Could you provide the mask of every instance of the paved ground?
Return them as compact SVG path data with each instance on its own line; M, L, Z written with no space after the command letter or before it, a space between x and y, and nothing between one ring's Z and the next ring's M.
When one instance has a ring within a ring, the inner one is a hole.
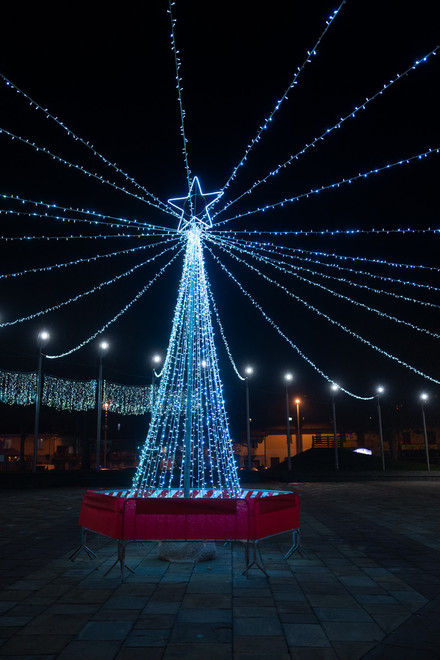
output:
M137 571L123 582L116 568L105 578L104 574L115 559L115 543L98 536L91 537L90 544L98 553L95 561L82 554L72 563L68 556L79 543L78 514L84 488L0 491L0 615L0 658L137 660L142 659L240 660L287 659L310 660L395 658L417 660L440 658L440 483L436 481L382 481L353 483L304 483L290 485L300 493L302 505L302 550L287 561L282 559L291 539L286 535L261 543L261 559L270 578L253 568L248 578L242 575L245 554L240 544L217 545L217 559L199 564L161 562L156 556L157 544L130 544L126 561Z

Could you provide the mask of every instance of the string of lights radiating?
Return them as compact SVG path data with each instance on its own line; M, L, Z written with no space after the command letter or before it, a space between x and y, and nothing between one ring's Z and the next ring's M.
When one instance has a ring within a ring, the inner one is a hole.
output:
M315 276L343 283L353 287L366 290L376 294L389 296L393 298L420 305L436 308L440 308L440 305L427 301L413 298L382 289L373 288L367 285L358 283L343 277L338 277L293 264L270 257L265 257L267 263L271 263L283 266L291 274L295 274L295 271L310 273ZM290 254L285 254L279 250L290 248L276 246L272 246L279 249L270 249L266 244L262 244L255 242L241 241L231 242L226 239L226 244L240 250L244 246L249 249L249 253L257 258L255 251L271 254L297 260L298 256ZM307 259L308 262L315 263L319 265L328 266L329 264Z
M317 144L322 141L335 130L340 128L348 119L354 119L361 110L365 110L367 105L376 99L397 82L408 75L412 71L416 69L420 64L428 61L428 59L436 54L440 47L437 46L423 57L416 61L404 71L398 74L392 79L381 87L376 93L369 97L366 97L364 101L354 107L352 111L343 117L340 118L338 122L324 131L321 135L305 145L302 149L289 157L288 159L271 171L264 177L255 181L251 187L234 199L229 201L225 206L213 215L213 219L218 215L237 202L246 195L250 195L256 188L278 174L281 170L286 168Z
M216 222L214 226L219 226L228 222L249 216L254 214L267 212L302 199L311 197L324 191L339 188L346 184L350 184L356 181L367 178L372 175L377 174L401 165L408 164L413 161L420 160L432 155L440 153L440 148L435 147L415 155L370 170L336 182L311 189L307 192L291 197L287 197L280 201L240 213L230 218Z
M175 66L175 74L176 86L180 115L180 129L183 146L182 149L184 160L188 191L190 191L192 179L188 156L188 141L185 129L185 116L186 114L183 106L182 93L182 82L180 70L181 68L181 62L176 44L175 33L176 19L173 17L172 8L176 4L170 0L168 12L170 17L171 29L170 37L171 39L171 47L173 54ZM192 197L190 194L189 198L191 215L193 215L193 204Z
M294 294L281 285L262 273L263 278L277 286L290 296L305 305L307 308L356 339L383 355L420 376L437 384L440 384L439 380L423 372L378 346L322 312L314 306L311 305ZM218 258L210 249L210 252L216 261L232 280L236 283L240 290L252 303L272 326L298 353L302 357L329 382L333 383L334 381L315 365L282 331L279 327L264 311L262 307L255 299L241 284L234 276L231 272ZM241 262L249 268L254 268L231 253L231 256L235 259ZM351 396L356 396L351 392L344 390Z
M7 327L11 326L34 319L60 309L101 290L105 287L110 285L132 274L138 269L154 261L161 256L171 250L176 249L176 245L174 245L165 249L161 252L146 260L132 267L128 270L110 279L100 283L94 287L84 292L71 297L61 302L39 311L17 319L0 323L0 327ZM67 355L73 352L72 350L62 356ZM89 342L87 341L80 345L82 346Z
M144 294L157 280L174 261L184 248L181 248L156 274L121 310L95 332L87 338L72 348L62 353L55 355L50 355L46 354L46 357L50 359L56 359L68 356L69 355L84 347L101 334L136 303Z
M302 64L297 69L291 82L280 98L276 103L274 108L258 129L257 135L254 137L246 148L244 155L238 164L234 168L229 178L222 189L223 193L228 188L230 184L235 178L239 170L245 163L250 152L255 145L259 142L264 131L268 129L270 124L284 101L288 99L288 94L298 83L299 76L308 64L312 62L311 57L317 55L317 50L326 33L343 6L347 0L343 0L339 6L329 17L326 21L326 26L311 50L307 51L306 58ZM213 216L214 217L227 208L233 202L230 202Z
M13 133L3 127L0 127L0 134L4 135L12 140L16 140L29 147L50 157L54 160L70 168L73 168L85 175L113 188L147 204L165 213L176 216L176 213L172 210L161 206L142 196L136 194L96 173L91 172L81 165L69 161L57 155L43 145L39 145L29 139L23 137Z
M276 231L272 230L245 230L217 229L213 228L210 233L226 236L224 237L235 238L241 235L280 237L317 236L352 236L374 234L384 234L388 235L399 234L413 234L440 233L440 229L436 228L416 229L412 228L378 229L333 229L315 230L311 229L307 230L280 230Z
M17 271L12 273L0 274L0 279L17 278L24 275L55 271L60 269L87 263L92 263L107 258L109 259L113 257L125 254L130 254L144 250L157 247L169 243L170 239L161 241L155 243L138 246L122 250L104 254L97 254L92 257L81 258L67 262L61 263L57 263L46 266L28 269L21 271ZM144 264L148 262L143 262Z
M283 254L284 256L301 262L311 263L315 265L322 266L326 268L335 269L342 272L349 272L357 276L361 276L379 280L387 283L424 289L434 292L440 291L440 288L433 285L407 280L403 280L373 273L369 271L344 267L334 263L321 262L321 261L307 257L300 257L296 255ZM274 249L290 250L303 253L310 253L310 251L304 251L297 248L291 248L285 246L281 247L274 245Z
M114 163L110 161L99 152L95 148L92 144L79 136L58 118L51 114L48 109L44 108L16 85L0 72L0 76L7 86L14 90L28 101L30 106L36 110L44 113L46 117L53 121L66 132L68 136L79 142L88 149L106 165L114 169L117 173L122 175L129 182L152 198L165 212L172 213L174 212L158 198L140 184L132 177L126 173Z
M41 201L27 199L17 195L11 195L3 193L0 198L18 201L22 204L30 204L38 207L42 206L49 210L57 209L67 213L80 213L82 216L87 215L91 216L95 219L91 220L83 217L79 218L66 218L72 222L83 222L93 225L106 224L112 227L119 227L135 229L139 232L149 230L163 232L165 228L162 226L157 226L147 222L134 219L129 219L100 213L96 211L71 207L66 207L53 203L48 203ZM46 217L46 214L37 214L37 217ZM172 228L166 229L170 232L177 232ZM108 219L114 221L109 223L103 221ZM66 219L65 216L59 216L59 219Z
M288 290L278 282L268 277L258 269L252 266L244 260L236 256L232 250L237 249L240 254L246 254L259 261L270 265L285 274L289 274L300 280L318 288L340 299L348 302L353 305L363 308L386 319L408 327L415 331L420 332L437 339L440 339L440 334L436 333L394 316L385 312L342 294L319 283L304 277L295 272L289 271L280 264L268 259L263 256L244 249L242 247L238 248L232 245L226 246L224 242L217 241L216 244L230 255L268 281L274 284L315 312L319 311L304 300L300 298ZM334 321L326 316L327 320Z

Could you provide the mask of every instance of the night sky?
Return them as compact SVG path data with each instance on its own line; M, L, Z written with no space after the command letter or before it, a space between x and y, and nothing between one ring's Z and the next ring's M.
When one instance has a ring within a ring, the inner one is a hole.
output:
M68 18L40 5L11 9L2 26L0 72L108 158L162 200L187 194L167 2L161 2L130 3L94 16L72 4ZM174 7L176 38L182 62L183 100L190 169L208 193L222 188L260 126L290 83L338 4L331 2L273 2L258 10L254 2L177 1ZM325 36L312 63L306 66L294 88L223 198L227 203L347 114L440 43L438 12L432 0L416 2L348 0ZM266 184L219 216L218 220L324 186L440 146L439 121L440 53L425 62ZM363 230L375 228L439 228L438 182L440 155L431 156L273 210L229 222L220 228L235 230ZM298 347L330 377L358 395L370 396L379 382L388 388L390 408L403 400L409 407L422 388L436 396L438 387L360 343L219 252L215 252ZM207 254L206 266L231 350L240 368L252 363L256 372L251 384L255 425L284 420L283 374L290 369L295 375L294 392L306 396L305 420L329 417L329 385L276 334ZM2 192L175 228L177 220L1 134ZM37 332L44 327L51 331L50 352L61 352L85 339L119 311L168 259L162 258L105 290L51 314L0 331L0 368L34 370ZM112 345L105 362L108 377L118 382L141 383L151 377L151 355L166 350L182 263L178 258L154 287L103 335ZM431 270L401 268L369 262L335 262L379 275L439 287L438 233L289 236L277 241L292 248L399 263L431 266ZM439 380L438 340L394 323L297 280L265 269L298 296L383 349ZM144 260L147 250L53 272L0 280L0 319L9 320L40 311L116 275ZM0 81L0 127L45 146L62 157L127 187L126 182ZM2 273L9 273L138 246L141 238L112 238L91 240L0 242ZM320 283L368 305L434 332L440 332L439 307L424 307L319 278ZM0 215L1 236L111 234L113 229L15 215ZM244 394L219 339L218 352L233 432L244 426ZM45 367L52 374L87 378L96 375L97 340L78 352ZM397 285L337 271L340 277L440 305L439 291ZM2 200L2 209L19 209L18 203ZM352 412L361 405L348 399Z

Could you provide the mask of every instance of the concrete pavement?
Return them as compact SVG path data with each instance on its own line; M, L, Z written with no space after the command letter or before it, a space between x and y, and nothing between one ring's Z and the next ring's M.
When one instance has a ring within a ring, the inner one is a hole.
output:
M0 491L1 510L0 515L0 659L125 659L258 660L270 658L307 660L405 658L440 659L440 481L389 480L385 478L371 482L300 483L287 486L299 492L302 505L301 550L287 560L282 560L291 540L287 534L260 543L261 560L270 578L254 568L244 577L244 551L241 544L217 544L217 559L199 564L158 561L155 543L132 543L127 548L127 564L136 570L122 583L118 568L104 575L116 557L116 542L90 534L89 543L98 556L90 560L84 552L72 562L68 557L81 540L77 521L84 488L62 488ZM272 484L272 488L287 489L285 484Z

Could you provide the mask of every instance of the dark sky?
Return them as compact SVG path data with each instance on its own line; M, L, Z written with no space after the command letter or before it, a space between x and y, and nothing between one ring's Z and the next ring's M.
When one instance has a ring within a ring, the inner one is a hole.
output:
M167 2L128 3L93 16L73 4L67 17L39 5L30 8L17 2L2 24L0 70L4 75L162 200L185 194L186 186ZM176 1L176 38L182 62L183 93L190 168L208 192L221 188L315 42L337 2L273 2L258 10L254 2ZM348 0L293 90L229 190L234 197L338 121L440 42L438 14L432 1L417 2ZM437 54L292 165L233 208L242 211L284 199L440 146L438 119L440 58ZM225 224L231 229L313 230L438 227L438 154L277 209ZM343 333L226 257L226 263L290 338L328 375L358 394L368 395L382 381L395 398L409 400L423 387L434 393L438 388ZM256 371L252 384L257 422L275 421L283 412L282 374L289 369L296 374L295 388L310 400L309 419L324 406L329 386L263 320L207 255L206 266L233 354L240 367L252 362ZM174 219L0 135L3 173L1 192L175 227ZM44 326L51 331L50 351L60 352L91 335L123 306L155 272L156 265L141 270L83 303L75 303L54 314L0 330L0 367L34 369L36 333ZM148 294L104 334L113 345L105 363L112 378L125 382L150 375L150 355L166 349L181 268L178 260ZM439 379L438 340L387 321L313 287L266 271L299 296L378 346ZM142 252L80 266L0 282L2 320L30 314L76 294L143 261ZM306 250L438 267L439 235L308 236L287 238L279 243ZM0 83L0 126L45 146L66 159L125 185L120 179L18 95ZM116 238L104 240L1 242L2 272L8 273L137 246L140 239ZM320 279L323 284L357 300L437 333L440 328L438 310L399 301ZM2 215L2 236L111 233L106 229L51 220ZM383 276L440 286L438 272L351 262L347 265ZM90 377L96 366L96 342L47 369L54 373ZM232 422L244 396L219 342L219 355ZM356 281L440 305L439 293L355 277ZM7 201L2 208L19 208Z

